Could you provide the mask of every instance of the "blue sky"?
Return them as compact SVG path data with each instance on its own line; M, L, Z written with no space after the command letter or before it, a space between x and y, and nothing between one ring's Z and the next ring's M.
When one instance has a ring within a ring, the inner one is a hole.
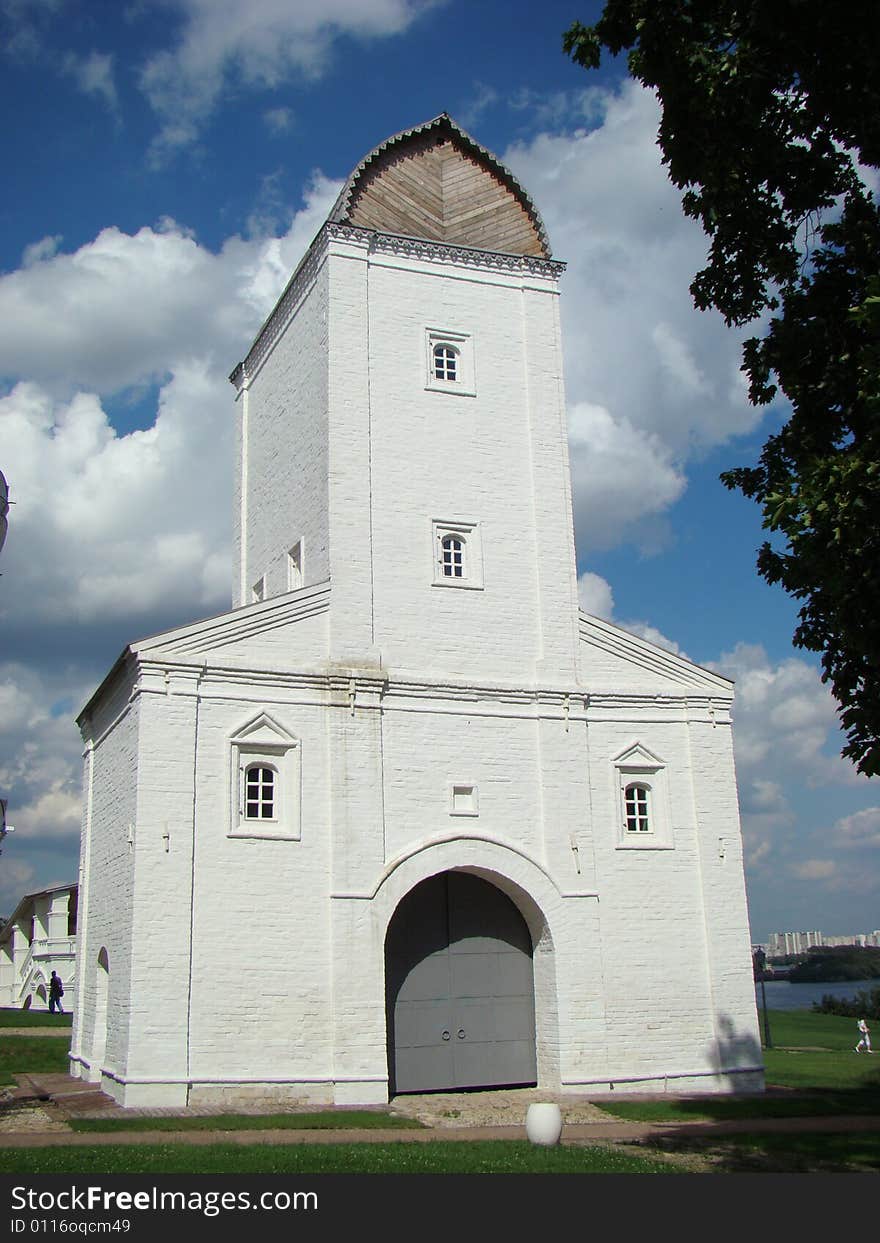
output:
M657 104L613 64L590 76L563 57L560 37L571 21L596 18L596 3L438 0L0 0L0 91L7 120L1 138L7 187L0 206L0 461L15 502L0 565L0 782L15 828L0 857L0 913L9 914L23 892L76 877L81 748L73 717L129 640L229 607L233 393L227 380L327 212L344 177L383 138L446 111L511 168L538 204L557 257L567 262L562 304L579 572L583 606L737 679L736 744L753 940L782 929L815 928L837 935L880 926L876 861L880 847L880 796L842 760L834 706L818 676L816 659L791 647L795 605L756 577L753 555L763 536L755 507L717 482L721 469L750 462L785 411L749 408L738 369L739 341L714 314L694 312L686 288L706 253L700 229L684 218L655 148Z

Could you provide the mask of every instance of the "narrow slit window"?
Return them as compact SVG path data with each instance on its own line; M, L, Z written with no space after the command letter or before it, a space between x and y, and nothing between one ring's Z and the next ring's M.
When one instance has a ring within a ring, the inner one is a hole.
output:
M439 344L434 347L433 353L434 375L436 379L448 382L454 382L458 380L458 353L451 345Z
M453 578L464 578L464 551L465 543L463 539L454 535L446 535L441 541L441 555L440 559L441 571L444 577Z
M288 550L288 590L298 590L303 584L303 548L301 540Z
M261 765L252 765L247 768L245 775L245 819L250 820L270 820L275 818L276 793L275 772L272 768Z

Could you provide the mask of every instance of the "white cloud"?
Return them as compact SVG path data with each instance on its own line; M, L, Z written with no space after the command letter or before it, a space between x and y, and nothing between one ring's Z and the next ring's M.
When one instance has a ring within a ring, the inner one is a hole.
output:
M461 125L468 129L476 127L485 111L493 109L499 103L499 94L496 89L484 83L475 83L473 96L458 114Z
M56 837L79 838L82 814L82 800L80 787L68 788L60 781L36 795L29 803L17 808L15 832L38 834L44 840Z
M687 655L675 640L670 639L654 626L644 621L631 619L622 621L614 619L614 601L612 587L603 577L587 570L578 577L578 595L580 607L586 612L609 621L615 620L615 624L657 646L688 659Z
M784 878L789 877L814 887L809 900L814 910L820 910L824 894L870 895L877 882L863 871L828 855L844 844L866 844L870 819L861 812L839 821L832 834L809 813L810 791L838 787L856 787L865 782L839 754L841 736L835 703L814 664L794 656L774 663L760 645L739 644L709 666L735 681L733 736L750 895L763 907L776 910L781 900L790 901Z
M27 246L22 254L22 267L29 268L36 264L52 258L57 252L63 239L61 234L52 236L47 236Z
M32 266L0 279L0 314L8 327L0 344L0 371L28 375L0 403L5 454L3 466L15 504L4 552L4 619L83 622L155 614L157 602L173 600L182 617L227 607L230 587L229 558L233 392L227 380L326 214L339 186L317 176L309 188L306 204L283 237L249 241L231 237L218 255L203 249L186 231L168 223L130 236L111 228L73 254L53 256L50 245ZM119 435L106 408L104 397L157 376L162 378L154 421L144 428Z
M150 58L141 72L141 87L163 126L153 150L157 160L195 141L228 81L249 89L273 90L288 81L315 78L326 70L334 40L343 34L362 39L393 36L404 31L434 0L284 0L185 0L167 0L183 17L179 41L171 50L163 50Z
M188 230L165 220L132 236L110 228L72 254L57 253L58 238L43 239L25 252L27 267L0 279L0 307L7 329L0 343L0 370L17 383L0 400L3 465L15 503L3 555L2 621L6 638L40 648L41 671L21 663L0 668L0 790L8 799L16 834L8 839L0 872L0 899L10 910L25 889L74 878L81 791L81 741L73 720L118 651L117 630L130 640L141 636L160 615L164 625L229 607L232 434L236 414L227 372L240 360L335 198L339 186L317 175L308 188L304 205L281 238L229 239L218 255L202 248ZM154 412L138 430L118 431L108 402L126 394L160 376ZM28 855L28 867L13 869L7 861L18 852Z
M628 538L637 537L642 520L668 508L680 497L686 486L685 478L658 437L633 425L624 414L614 418L607 409L584 401L569 407L569 444L576 536L579 555L590 549L613 547Z
M56 253L48 238L28 249L29 267L0 277L0 316L5 325L0 344L0 374L31 379L61 396L82 388L104 394L169 375L180 362L196 357L212 358L218 375L226 375L240 358L310 241L321 227L339 186L318 174L306 188L305 207L297 213L283 237L248 241L231 236L217 255L201 247L188 230L167 219L130 235L112 226L72 254Z
M263 115L265 121L268 129L275 134L281 134L287 132L291 127L293 123L293 113L291 109L286 106L267 110Z
M598 88L548 97L544 120L551 126L577 115L590 126L560 133L546 132L510 147L502 156L534 199L547 227L555 255L567 262L561 306L565 344L566 387L569 401L578 553L631 540L645 544L646 518L662 515L683 494L687 459L754 427L762 414L749 405L740 370L740 337L725 327L719 315L694 310L688 286L705 261L706 241L700 227L682 214L679 194L669 182L655 142L660 110L652 94L628 81L615 94ZM540 101L528 99L532 113Z
M671 327L662 321L654 326L651 334L661 368L673 389L686 396L705 396L711 394L711 386L695 360L692 347Z
M781 785L775 781L757 778L741 788L740 793L741 810L745 812L767 814L787 812L787 803Z
M63 62L64 71L72 78L83 93L96 96L101 99L111 112L115 112L118 106L118 101L113 70L113 56L92 51L88 56L79 56L71 52L66 53Z
M836 845L849 849L872 848L880 847L880 808L873 806L861 810L842 818L835 823L832 829L832 835Z
M62 6L65 0L1 0L0 5L0 18L4 27L0 41L0 49L16 61L36 59L43 50L43 31L46 23Z
M685 659L689 659L686 653L676 641L668 637L650 623L634 620L619 623L622 627L657 646L680 656Z
M20 900L26 893L35 891L40 886L35 880L36 871L32 863L23 857L16 858L13 843L14 839L7 839L3 849L0 865L0 908L8 919Z
M21 384L0 403L0 420L8 437L7 474L17 502L5 550L5 619L81 623L147 614L160 598L171 599L185 612L223 603L229 592L228 547L232 408L224 380L208 375L204 362L181 366L162 391L158 416L152 428L118 437L95 395L80 393L68 405L55 405L43 390L32 384Z
M587 613L608 620L612 618L614 610L614 604L612 588L606 580L597 574L587 571L580 575L578 579L578 596L580 607Z
M72 717L79 700L86 698L90 676L68 666L55 673L28 668L21 664L9 663L0 666L0 790L9 801L8 820L15 832L5 839L0 864L0 909L8 915L23 893L52 883L70 881L76 878L76 859L81 812L81 741Z
M797 879L807 881L829 881L837 875L837 866L834 861L826 859L807 859L792 865L790 870L792 875Z
M750 780L770 760L777 776L796 777L801 784L811 786L828 783L853 784L861 781L851 764L828 752L839 747L839 724L835 702L814 665L794 656L773 665L762 646L741 643L732 651L724 654L710 666L735 681L735 737L737 761L742 777Z

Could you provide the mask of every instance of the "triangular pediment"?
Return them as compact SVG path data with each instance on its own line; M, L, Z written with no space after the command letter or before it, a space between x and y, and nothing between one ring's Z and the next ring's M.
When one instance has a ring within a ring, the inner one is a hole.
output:
M233 744L263 748L282 747L286 748L297 741L290 733L267 713L261 712L236 732L232 740Z
M620 769L629 769L641 771L650 770L655 770L665 767L665 762L662 758L655 754L640 742L634 742L612 760L613 764Z
M479 249L550 258L550 249L542 222L529 197L504 165L444 115L390 138L365 157L347 183L330 218L337 223Z

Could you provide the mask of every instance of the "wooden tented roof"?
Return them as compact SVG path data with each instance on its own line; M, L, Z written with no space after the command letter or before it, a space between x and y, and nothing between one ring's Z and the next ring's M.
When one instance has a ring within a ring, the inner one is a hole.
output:
M389 138L366 156L349 179L330 216L330 221L396 234L493 251L550 258L550 247L543 224L531 200L509 171L488 151L481 147L445 113L428 122Z

